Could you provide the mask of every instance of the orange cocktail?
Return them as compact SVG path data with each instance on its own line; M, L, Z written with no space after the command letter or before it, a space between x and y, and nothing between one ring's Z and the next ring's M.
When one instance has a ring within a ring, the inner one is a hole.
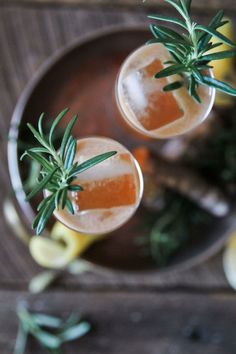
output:
M171 59L170 54L162 44L150 44L141 47L132 53L125 61L122 66L117 80L116 91L116 98L121 114L128 124L144 135L155 138L165 138L180 134L188 131L203 121L208 115L214 102L215 94L215 89L205 86L199 86L198 92L202 102L199 104L192 99L185 87L169 92L164 92L163 87L179 79L179 75L173 75L166 78L159 79L155 79L154 75L165 67L164 63Z
M125 223L134 213L140 202L143 190L143 181L140 169L136 161L128 150L119 143L109 138L98 137L84 138L77 141L77 150L75 160L81 163L96 155L112 150L117 151L117 154L90 169L80 173L73 183L81 185L84 191L70 192L70 198L75 211L74 215L69 213L67 209L54 210L54 215L67 226L73 229L86 234L101 234L113 231Z

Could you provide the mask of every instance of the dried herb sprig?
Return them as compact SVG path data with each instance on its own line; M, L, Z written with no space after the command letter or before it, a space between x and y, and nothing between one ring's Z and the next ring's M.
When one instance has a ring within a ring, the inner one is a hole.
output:
M74 209L71 201L68 196L68 192L76 191L77 192L84 191L80 185L71 183L76 179L77 175L112 156L117 152L112 151L95 156L80 164L74 162L76 151L76 140L71 134L72 129L77 119L75 114L68 124L61 141L60 148L56 149L53 143L53 136L59 123L68 111L66 108L56 117L51 127L48 136L44 133L42 125L44 114L41 114L38 123L38 131L31 124L27 124L29 128L40 145L29 149L21 156L21 160L26 156L40 164L41 168L38 182L31 192L27 195L26 200L28 201L38 193L47 190L50 194L37 206L38 213L34 221L32 227L36 230L36 234L40 234L43 230L47 222L53 213L55 209L62 208L67 208L70 213L74 214Z
M90 323L80 318L82 317L73 314L65 321L57 317L40 313L32 313L22 306L18 311L19 325L17 338L15 347L14 354L24 354L25 352L27 341L29 335L33 336L42 347L50 353L61 354L61 347L63 343L80 338L85 335L90 331L91 327Z
M219 60L236 56L236 47L234 43L217 30L228 22L223 19L225 13L221 10L213 17L208 26L201 25L194 22L191 18L190 14L191 4L191 0L164 0L176 9L182 18L176 18L154 14L147 17L163 22L173 23L185 32L177 32L171 28L160 25L151 24L150 28L154 38L148 43L162 43L168 50L171 54L173 59L164 64L171 64L159 72L154 76L158 79L177 74L181 76L179 80L167 85L162 89L165 91L172 91L184 86L186 86L190 95L196 102L201 103L199 95L197 91L199 85L204 85L212 87L229 95L236 96L236 89L225 83L215 79L211 76L205 75L204 71L211 69L210 61ZM224 43L235 49L224 51L208 54L210 50L220 47ZM211 41L212 37L216 37L220 41L214 44Z

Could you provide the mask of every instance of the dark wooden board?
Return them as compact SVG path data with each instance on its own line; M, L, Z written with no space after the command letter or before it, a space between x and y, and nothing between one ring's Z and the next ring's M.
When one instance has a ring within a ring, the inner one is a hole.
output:
M95 6L93 5L100 6L105 6L116 7L120 6L125 7L141 7L139 6L146 7L164 7L169 6L162 0L147 0L143 2L135 0L112 0L114 1L106 0L1 0L2 3L7 3L31 5L39 4L40 5L76 5ZM194 0L192 5L194 9L206 10L218 9L223 6L225 10L232 11L236 11L236 5L234 0L225 0L223 5L220 0L208 0L207 2L203 0Z
M138 292L134 293L122 292L70 292L52 292L37 296L30 296L24 292L17 293L6 291L0 291L0 354L8 354L12 352L15 341L17 326L17 320L15 312L17 305L24 303L31 311L42 312L66 317L71 312L82 313L93 325L93 330L85 337L67 346L65 353L98 354L108 353L113 354L172 354L197 354L201 353L208 354L235 354L236 348L235 328L236 304L236 297L232 295L205 295L182 293L152 293ZM29 349L25 354L44 354L43 350L38 347L32 340Z

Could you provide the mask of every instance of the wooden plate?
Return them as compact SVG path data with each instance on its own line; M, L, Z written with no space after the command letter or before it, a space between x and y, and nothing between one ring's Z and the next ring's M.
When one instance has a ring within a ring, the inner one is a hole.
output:
M30 224L34 215L34 206L24 202L24 193L22 189L22 177L24 173L18 163L18 147L15 139L28 140L25 131L26 122L35 123L41 112L46 112L47 117L55 117L57 113L66 107L70 107L69 119L73 113L79 113L79 123L75 129L74 134L79 137L97 135L110 137L124 144L128 149L145 144L155 151L161 142L144 140L134 134L122 123L116 105L114 97L114 89L116 77L122 62L130 52L144 43L149 37L149 33L141 28L116 28L94 34L62 50L47 62L28 85L17 105L12 120L10 134L14 139L10 139L9 148L9 168L13 187L17 191L16 196L26 220ZM144 236L149 232L146 227L147 210L141 206L135 216L125 226L114 232L112 236L94 246L85 254L85 258L95 264L109 268L122 270L127 272L138 271L160 271L150 258L144 255L135 241L140 236ZM223 244L229 232L235 225L233 213L226 218L220 220L214 228L196 238L190 238L186 245L179 250L165 269L174 270L191 266L205 259L218 250Z

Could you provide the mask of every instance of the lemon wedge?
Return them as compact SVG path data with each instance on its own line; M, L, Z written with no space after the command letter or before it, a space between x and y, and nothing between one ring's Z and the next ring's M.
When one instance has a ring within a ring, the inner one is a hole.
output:
M42 236L33 236L30 241L29 246L30 252L34 260L40 265L47 268L58 269L64 268L72 261L76 258L80 256L91 244L98 240L102 239L105 235L87 235L81 234L68 228L58 221L54 225L51 232L51 238L47 238Z
M223 266L226 278L229 284L232 288L236 290L236 231L234 231L230 236L230 238L226 246L223 256Z

